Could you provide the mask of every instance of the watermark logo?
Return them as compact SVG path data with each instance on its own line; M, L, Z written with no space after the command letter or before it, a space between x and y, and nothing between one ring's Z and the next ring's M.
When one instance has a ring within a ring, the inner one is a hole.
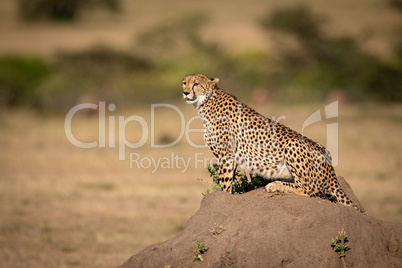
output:
M190 137L190 133L203 132L203 129L194 129L190 127L195 120L201 120L197 115L185 122L185 117L182 111L176 106L169 104L151 104L151 118L149 123L142 117L138 115L132 115L125 118L123 115L117 116L118 128L117 141L119 160L126 160L126 148L137 149L144 146L150 138L150 146L154 149L168 148L174 146L184 138L185 138L189 145L195 148L206 148L205 144L199 145L192 141ZM109 140L107 147L116 148L116 116L112 115L106 116L106 107L105 102L99 102L99 105L90 103L79 104L73 107L66 115L64 126L65 134L70 143L77 147L85 149L98 148L106 148L106 131L108 131ZM177 138L173 141L167 144L157 144L155 132L155 114L157 109L170 109L176 112L180 117L180 132ZM80 111L86 109L98 110L99 123L98 132L98 141L84 142L77 139L74 135L72 129L72 121L74 116ZM138 141L134 142L129 141L126 136L126 129L129 123L135 123L139 124L140 128L141 137ZM108 111L113 112L117 107L113 104L108 104ZM108 128L106 128L106 117L108 117Z
M332 166L337 167L339 158L338 145L338 123L326 123L326 131L327 135L326 140L327 140L326 149L331 153L332 159ZM314 124L322 121L321 110L318 110L312 114L304 121L301 134L303 135L306 128ZM329 119L333 118L338 117L338 101L332 103L325 106L325 119Z
M205 153L194 153L194 156L184 157L175 153L176 152L172 152L167 156L154 157L146 156L142 156L138 153L130 153L129 162L130 168L139 170L143 169L147 169L154 173L158 170L163 169L174 169L178 170L182 173L185 173L187 171L191 164L193 164L195 168L205 168L209 165L213 166L213 165L218 163L218 159L214 157L208 157L203 154Z
M151 149L159 149L174 148L180 141L185 140L189 146L195 149L203 149L209 147L205 144L198 144L191 139L191 133L204 133L204 128L192 128L193 123L197 120L201 120L199 116L194 116L186 120L184 114L180 108L171 104L162 103L160 104L152 104L150 107L150 119L147 121L144 117L134 114L126 117L122 115L113 115L116 109L116 105L110 104L106 106L106 102L99 102L98 104L90 103L85 103L76 105L67 113L64 124L64 128L66 137L72 145L82 149L101 148L118 148L118 159L123 161L126 160L127 148L136 149L149 145ZM129 165L131 169L145 169L149 170L153 173L160 169L176 169L183 173L187 171L190 165L195 168L202 167L218 162L216 158L206 157L203 153L195 152L193 156L189 157L180 156L173 151L167 156L154 157L146 156L136 152L129 153ZM81 111L86 109L91 109L98 112L98 139L91 141L83 141L78 139L73 133L73 118ZM163 144L157 142L156 131L156 120L158 115L165 111L175 112L179 116L180 126L177 136L168 142ZM233 129L234 124L245 132L244 135L249 135L250 127L267 119L259 116L250 118L241 123L239 117L234 121L228 117L222 116L218 116L213 119L217 123L222 123L227 131L230 138L226 144L220 144L220 146L230 146L233 148L234 144L230 144L236 139ZM303 123L301 132L302 136L309 126L325 120L338 117L338 102L334 102L325 106L325 116L322 116L322 111L318 110L310 115ZM326 147L331 153L333 166L338 166L338 123L326 123ZM286 116L272 117L272 124L271 128L251 130L263 135L267 134L271 134L270 138L274 145L277 140L275 125L286 118ZM140 133L140 138L135 141L130 141L126 136L126 129L130 124L135 124L138 128L137 132ZM262 148L268 146L268 144L259 144L257 148ZM241 109L237 113L241 116Z

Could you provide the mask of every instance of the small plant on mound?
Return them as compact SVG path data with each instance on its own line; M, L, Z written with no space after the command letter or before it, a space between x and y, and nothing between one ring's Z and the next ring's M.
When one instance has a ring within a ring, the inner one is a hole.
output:
M242 174L241 172L236 170L235 173L233 185L233 193L236 194L240 194L257 189L257 188L266 186L269 183L273 180L269 180L262 177L258 175L250 174L250 178L249 180L246 174Z
M240 171L236 170L235 172L233 184L233 194L242 194L256 189L260 187L264 187L264 186L273 181L264 178L258 175L250 174L250 180L246 174L242 174ZM209 187L203 195L207 195L212 191L221 191L219 176L218 165L208 165L207 168L210 175L213 179L213 184L212 182L211 190ZM197 180L202 181L201 178Z
M348 247L349 243L346 232L343 230L339 232L337 237L331 239L331 246L336 253L337 253L339 257L342 261L343 265L343 267L346 267L345 254L346 251L350 249Z
M195 249L194 252L195 254L193 258L193 262L200 260L203 261L202 254L206 252L207 250L208 249L206 244L197 240L194 244Z
M212 191L220 191L221 189L219 182L219 174L218 170L216 166L212 167L211 165L208 165L207 168L210 175L213 179L212 185L211 188L207 188L207 190L203 193L202 194L203 196L207 195ZM201 179L198 179L198 181L203 182L205 182Z

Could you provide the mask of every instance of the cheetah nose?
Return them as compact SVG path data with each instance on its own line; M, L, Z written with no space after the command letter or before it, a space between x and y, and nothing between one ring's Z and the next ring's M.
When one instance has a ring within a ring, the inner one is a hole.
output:
M186 96L191 93L189 92L184 92L182 93Z

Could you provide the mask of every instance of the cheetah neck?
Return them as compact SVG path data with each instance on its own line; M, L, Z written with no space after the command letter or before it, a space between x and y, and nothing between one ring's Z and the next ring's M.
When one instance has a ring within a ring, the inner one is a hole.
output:
M218 90L214 90L209 96L202 96L204 97L202 101L196 108L197 111L202 118L209 112L211 106L212 107L213 105L215 100L221 91L222 90L216 89Z

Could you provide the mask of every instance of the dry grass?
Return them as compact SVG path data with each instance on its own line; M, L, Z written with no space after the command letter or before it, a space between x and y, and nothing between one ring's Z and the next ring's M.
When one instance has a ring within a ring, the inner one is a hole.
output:
M80 149L69 143L64 134L64 118L38 116L26 111L2 113L0 123L1 164L0 191L0 211L2 218L0 225L0 263L1 267L40 267L45 265L51 267L112 267L121 263L131 255L149 244L165 240L184 228L188 219L196 210L207 186L197 181L197 177L208 181L208 174L200 165L195 169L194 157L196 153L202 153L206 156L211 156L209 150L192 148L184 137L176 146L165 149L150 149L150 138L146 145L138 149L130 149L127 153L135 152L148 157L170 157L171 152L187 159L192 158L190 168L182 174L180 168L159 169L153 174L151 169L130 169L128 157L125 161L118 161L118 150L114 148ZM402 171L401 164L402 106L339 107L340 117L330 122L339 122L339 135L340 155L337 173L346 177L370 215L386 220L402 222L402 198L400 194ZM272 107L260 110L266 115L287 116L282 122L299 131L304 120L323 105L312 107ZM156 115L155 141L159 143L176 137L178 120L172 112L161 109ZM73 122L73 129L77 137L90 141L97 140L97 118L77 117ZM325 144L326 140L325 121L308 127L305 134ZM150 107L145 107L123 113L126 117L133 114L140 115L149 123ZM186 122L196 114L193 107L188 105L179 107L186 116ZM133 124L126 136L134 142L140 129ZM202 143L202 136L196 133L191 136L193 142ZM200 122L196 121L192 128L198 127ZM123 114L116 111L115 116Z

